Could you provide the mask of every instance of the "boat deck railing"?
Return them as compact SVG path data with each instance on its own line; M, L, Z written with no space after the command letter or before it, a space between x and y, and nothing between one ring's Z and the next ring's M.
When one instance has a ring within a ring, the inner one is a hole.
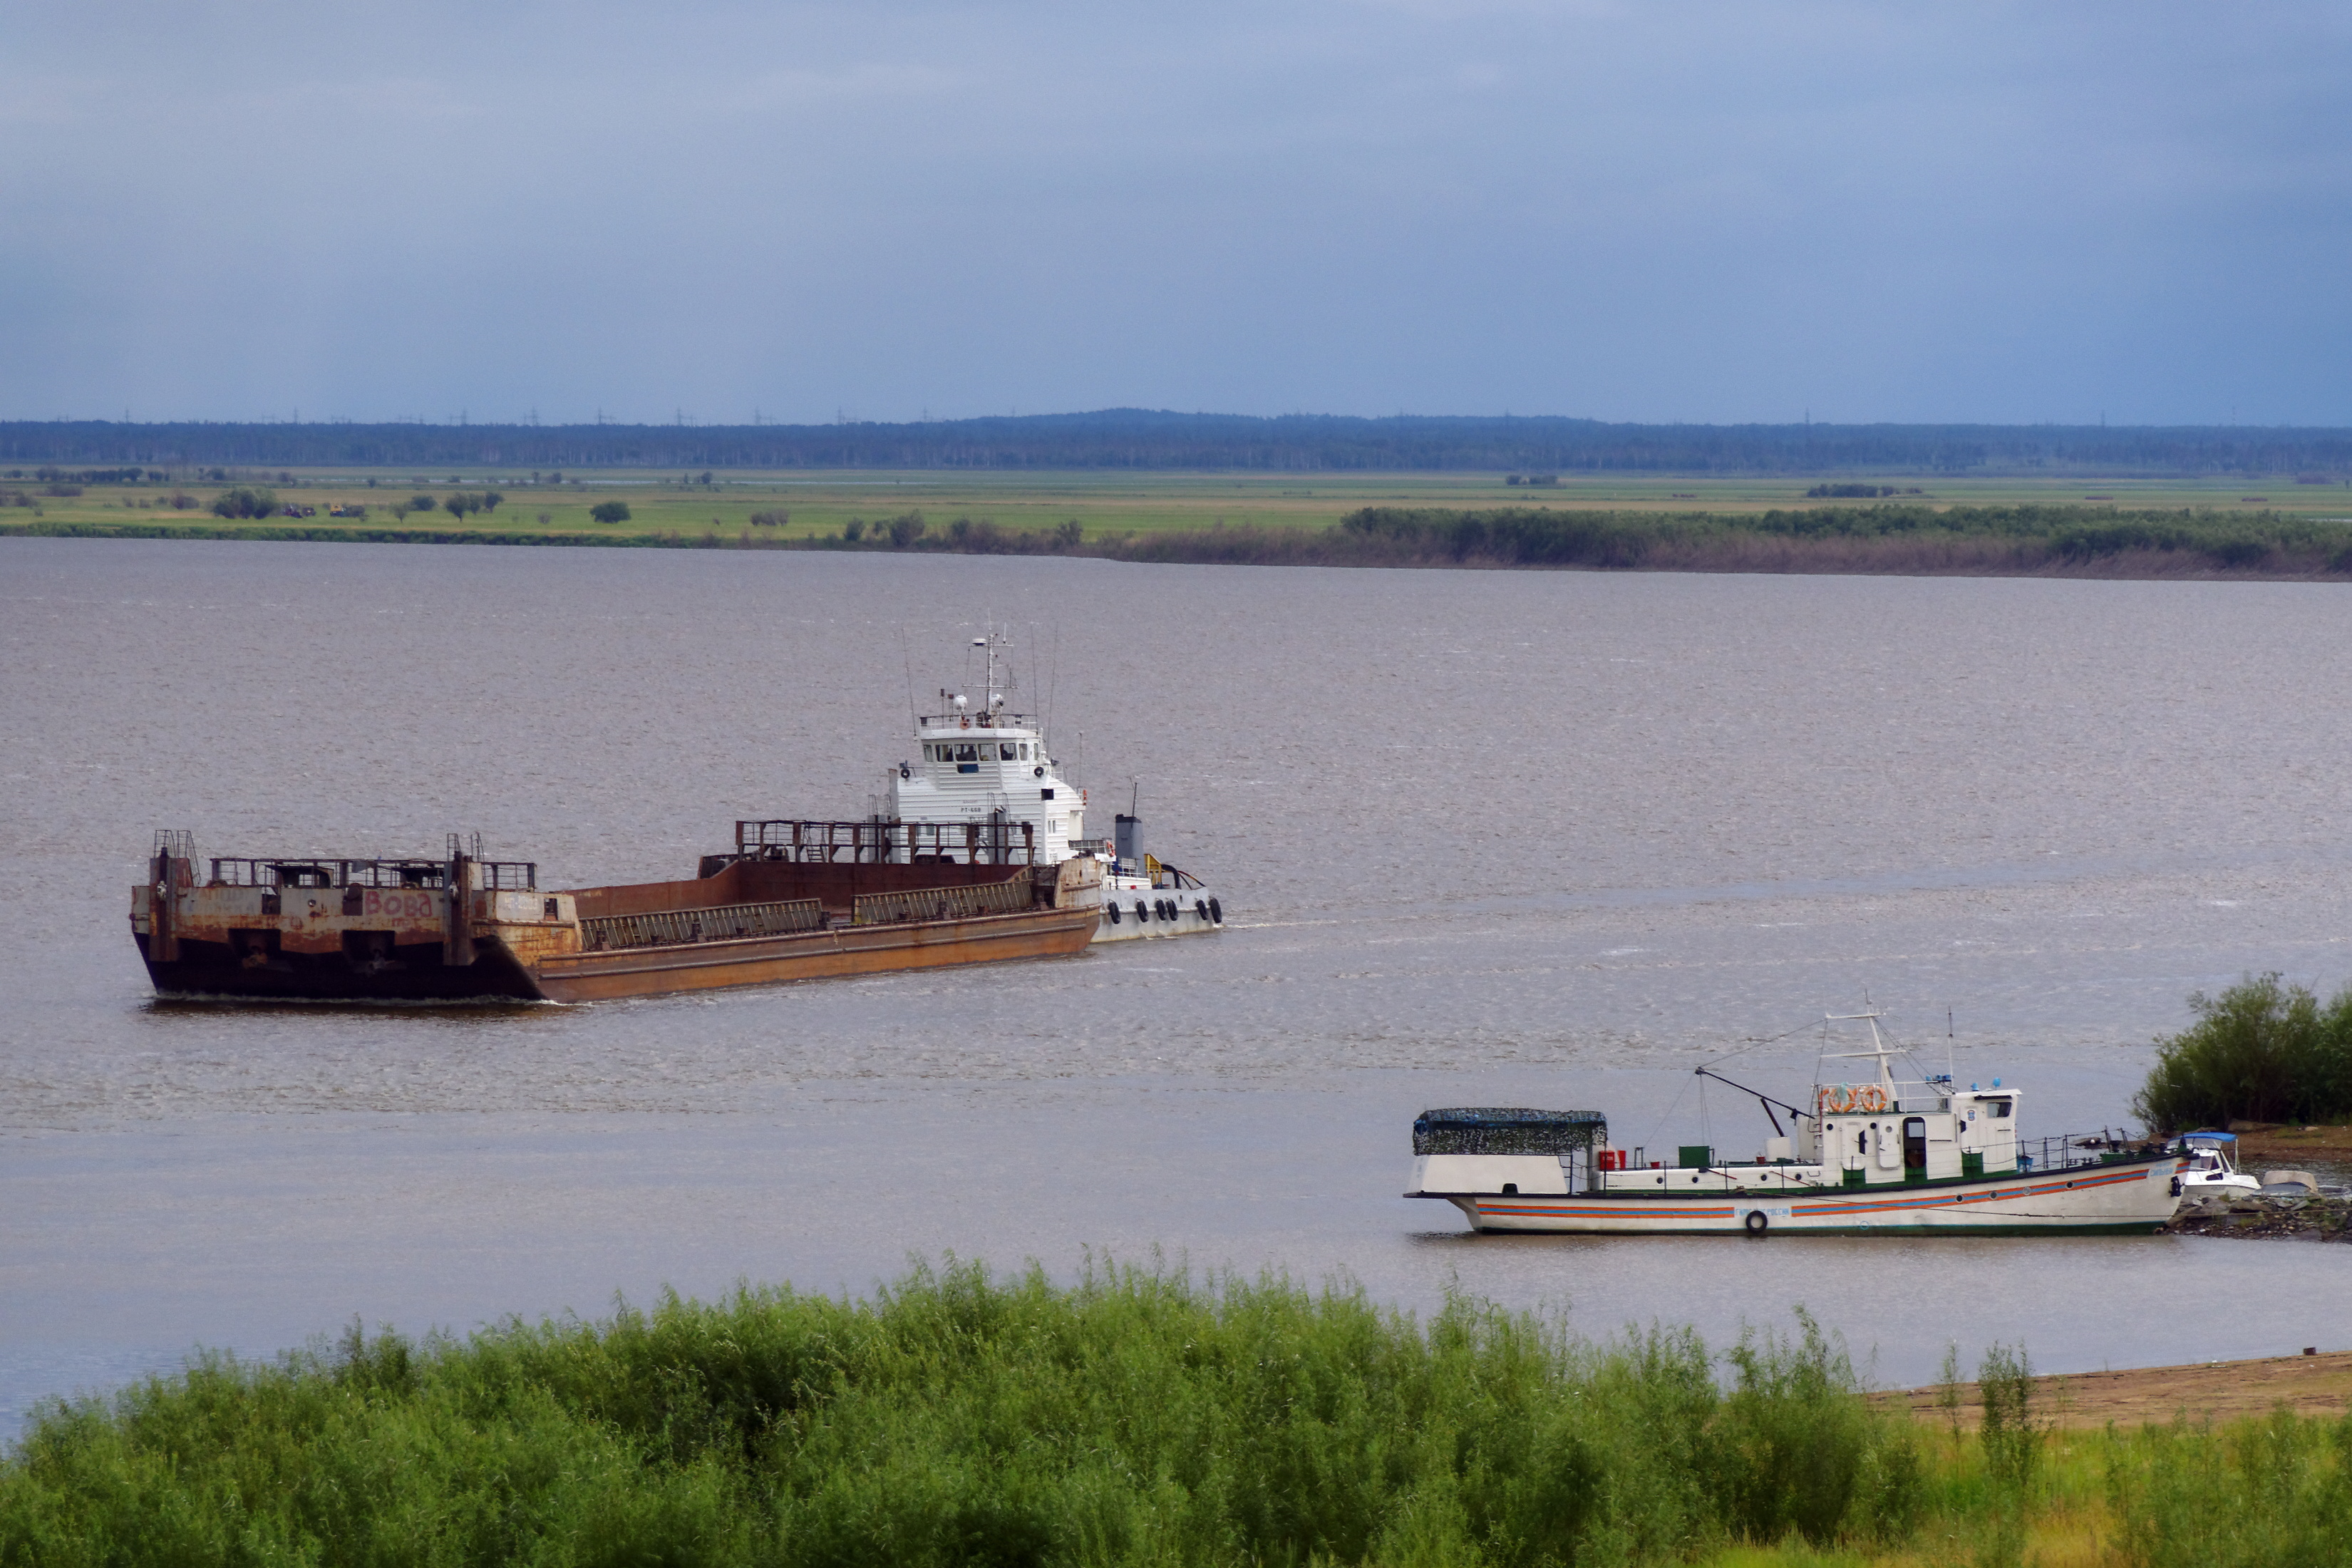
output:
M778 819L736 821L736 856L740 858L814 863L923 863L928 861L1033 866L1040 863L1034 825L1006 818L953 822L874 819L835 821Z
M2019 1139L2016 1145L2020 1170L2057 1171L2116 1163L2127 1159L2145 1157L2159 1151L2159 1140L2130 1138L2125 1129L2103 1129L2097 1133L2070 1134L2037 1140Z
M1033 716L1013 711L1008 708L950 710L938 714L917 716L918 730L955 731L961 732L981 730L1013 729L1034 731L1037 726Z
M442 860L216 857L210 859L210 885L232 887L438 889L448 884L450 862ZM536 887L536 863L480 860L467 858L475 888L494 890L533 890Z

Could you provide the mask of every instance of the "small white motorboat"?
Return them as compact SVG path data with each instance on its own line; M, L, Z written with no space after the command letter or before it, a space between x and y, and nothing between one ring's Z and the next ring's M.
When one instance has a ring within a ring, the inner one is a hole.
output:
M2239 1170L2234 1164L2236 1136L2225 1131L2203 1131L2184 1135L2176 1142L2183 1160L2179 1181L2184 1201L2193 1202L2202 1198L2225 1198L2253 1195L2263 1192L2263 1183L2252 1173Z

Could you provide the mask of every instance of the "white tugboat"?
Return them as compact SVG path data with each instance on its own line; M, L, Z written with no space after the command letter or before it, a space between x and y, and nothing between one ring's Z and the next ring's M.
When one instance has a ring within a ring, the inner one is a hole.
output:
M1050 752L1042 724L1009 706L1013 679L1006 637L993 631L971 642L984 657L984 682L978 696L940 689L937 713L916 716L917 757L889 770L887 816L893 822L965 823L994 851L1031 845L1039 862L1054 864L1077 856L1100 865L1102 910L1094 938L1097 942L1215 931L1224 923L1222 900L1199 879L1142 851L1139 817L1118 814L1111 840L1087 837L1087 792L1072 784Z
M1095 847L1103 863L1104 912L1094 940L1098 942L1205 933L1222 929L1223 913L1220 897L1190 873L1160 860L1141 847L1141 816L1133 813L1115 816L1113 841Z
M2156 1232L2173 1216L2182 1192L2182 1158L2153 1143L2136 1147L2105 1134L2025 1142L2017 1136L2019 1091L2002 1087L1958 1089L1948 1075L1897 1082L1874 1012L1826 1020L1868 1024L1871 1048L1823 1055L1823 1061L1871 1061L1875 1070L1859 1082L1816 1082L1810 1108L1800 1108L1733 1084L1759 1100L1775 1131L1752 1162L1722 1160L1711 1146L1681 1146L1673 1163L1608 1144L1606 1120L1597 1112L1474 1109L1425 1111L1414 1123L1414 1195L1453 1202L1478 1231L1621 1234L2006 1234L2051 1231Z

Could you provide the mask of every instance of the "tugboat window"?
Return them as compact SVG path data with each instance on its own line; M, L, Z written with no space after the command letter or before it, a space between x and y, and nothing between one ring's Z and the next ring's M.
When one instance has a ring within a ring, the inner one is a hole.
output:
M955 758L958 763L977 761L977 753L974 746L969 742L960 744L956 749Z
M1017 748L1013 742L1002 742L999 746L999 760L1008 762L1017 760Z

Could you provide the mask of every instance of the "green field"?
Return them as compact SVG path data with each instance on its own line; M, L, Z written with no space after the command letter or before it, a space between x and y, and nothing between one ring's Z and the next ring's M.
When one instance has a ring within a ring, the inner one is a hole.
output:
M1500 474L1374 474L1291 478L1250 474L1129 473L714 473L711 483L682 482L680 474L601 470L552 485L525 473L489 468L422 473L355 470L232 470L223 481L84 486L79 496L52 496L33 478L0 479L0 500L25 499L30 505L0 505L0 528L34 522L102 530L221 523L205 510L231 484L269 488L281 502L317 509L298 526L320 531L384 530L623 539L673 536L811 540L840 535L846 525L919 512L935 533L961 517L1013 532L1045 532L1075 521L1088 541L1213 528L1325 529L1363 507L1488 509L1514 505L1625 513L1755 515L1777 509L1868 505L1861 500L1809 500L1810 479L1564 479L1557 488L1510 486ZM1893 499L1935 507L2033 504L2352 519L2352 489L2340 485L2135 479L2098 483L1885 477L1878 482L1924 492ZM413 496L491 490L506 498L493 512L459 518L436 509L394 520L392 508ZM606 526L590 519L591 507L617 499L631 507L630 521ZM790 520L780 527L754 527L753 514L782 511ZM329 517L334 507L366 506L364 521ZM192 508L171 505L174 490L194 500Z

